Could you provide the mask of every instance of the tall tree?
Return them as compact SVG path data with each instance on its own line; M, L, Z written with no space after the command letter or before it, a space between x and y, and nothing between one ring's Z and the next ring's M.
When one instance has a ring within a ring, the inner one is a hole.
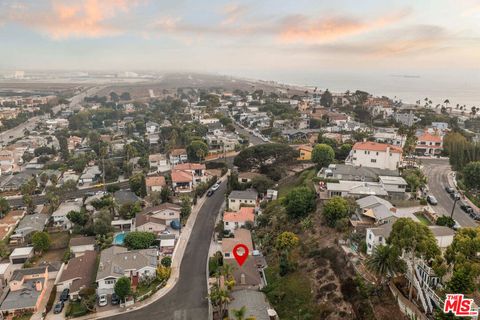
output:
M327 108L330 108L333 104L333 98L331 93L330 93L328 89L321 95L320 104L323 106Z
M327 224L331 227L335 227L338 221L345 218L348 218L350 214L350 209L349 204L347 200L341 197L335 196L327 201L324 205L323 210L323 214L326 220Z
M318 144L313 148L312 155L312 161L316 163L318 167L319 168L326 167L333 162L333 161L335 157L335 153L332 147L326 144Z
M400 250L406 251L418 256L422 256L427 260L431 259L440 254L440 250L437 244L437 242L431 230L425 225L408 218L400 218L394 223L389 237L387 243Z
M193 140L187 147L187 152L188 156L191 161L201 161L205 159L205 158L208 154L208 146L203 141L199 140Z
M284 199L283 203L286 209L287 214L294 219L301 218L307 215L312 212L316 209L316 205L315 192L307 187L297 187L290 191Z
M3 197L0 197L0 218L5 216L10 210L11 209L9 204L7 200Z
M114 291L117 296L122 300L124 300L131 292L131 285L130 278L123 276L117 280L114 287Z
M378 282L383 282L386 277L395 275L396 273L404 270L405 268L403 261L399 258L400 256L400 251L396 247L379 245L380 246L376 246L371 256L367 259L366 263L367 267L377 275L380 281Z

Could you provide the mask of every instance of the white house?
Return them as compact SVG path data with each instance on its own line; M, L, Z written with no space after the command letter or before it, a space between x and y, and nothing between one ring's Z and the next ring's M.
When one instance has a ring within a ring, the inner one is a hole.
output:
M394 217L390 222L374 228L367 228L366 232L367 254L371 255L377 245L386 245L386 242L391 233L393 224L396 220ZM454 230L447 227L441 226L429 226L428 228L431 230L435 238L440 249L443 250L447 248L452 242L455 234Z
M113 246L102 251L96 279L97 285L97 294L112 294L114 291L114 287L117 280L124 276L130 278L132 284L137 284L143 278L156 276L156 272L158 257L158 253L156 249L149 249L128 251L125 247Z
M399 147L381 143L367 141L365 142L356 142L345 162L346 164L350 164L356 166L370 167L382 169L396 170L400 166L402 159L402 154L403 150Z
M224 229L230 231L232 234L234 230L238 228L244 227L247 221L254 222L255 216L255 208L251 207L242 207L239 211L235 212L226 211L223 215Z
M248 190L241 191L235 190L231 192L228 198L228 206L229 210L234 211L239 211L241 206L256 206L257 196L258 198L258 193L253 189L246 189Z
M68 213L71 211L75 211L79 212L81 209L82 205L81 201L67 201L62 203L61 203L57 210L52 213L53 225L56 227L61 227L65 229L65 230L69 230L72 226L73 225L71 221L67 218Z
M188 161L188 157L186 149L175 149L171 151L169 155L170 162L172 165L172 166L176 165L180 163L184 163Z
M149 155L149 163L151 171L160 172L164 172L170 170L170 166L168 160L164 154L153 154Z

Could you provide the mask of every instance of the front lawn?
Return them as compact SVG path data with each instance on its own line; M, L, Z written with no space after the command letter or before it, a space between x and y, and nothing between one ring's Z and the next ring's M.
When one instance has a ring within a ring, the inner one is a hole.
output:
M135 294L136 297L140 297L151 291L155 290L157 286L161 284L161 281L156 278L147 286L139 284L137 287Z
M89 312L87 308L79 301L73 301L68 303L65 314L68 317L78 317L86 315Z
M32 314L33 313L23 313L25 314L15 316L14 315L13 320L29 320L31 318Z
M427 226L430 226L432 223L427 219L423 213L416 213L415 215L419 220L421 223Z

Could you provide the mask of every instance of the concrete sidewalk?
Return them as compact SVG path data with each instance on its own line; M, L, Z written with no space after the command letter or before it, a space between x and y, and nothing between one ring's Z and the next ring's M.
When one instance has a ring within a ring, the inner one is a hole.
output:
M155 302L160 299L173 289L172 288L177 284L179 279L180 267L190 235L194 226L199 212L207 198L205 194L203 197L198 199L197 203L193 208L185 226L182 230L179 239L172 256L171 276L164 287L145 300L134 304L133 306L126 309L121 308L100 312L93 313L82 317L74 318L79 320L98 319L114 316L118 314L123 314L143 308ZM53 320L53 313L51 312L46 317L47 320ZM223 184L226 180L226 174L220 180Z

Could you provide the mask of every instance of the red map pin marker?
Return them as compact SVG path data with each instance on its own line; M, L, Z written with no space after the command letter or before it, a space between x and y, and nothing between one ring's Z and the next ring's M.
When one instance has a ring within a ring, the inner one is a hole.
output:
M249 253L248 247L246 245L242 244L237 244L233 249L233 254L235 259L240 266L242 266L248 257Z

